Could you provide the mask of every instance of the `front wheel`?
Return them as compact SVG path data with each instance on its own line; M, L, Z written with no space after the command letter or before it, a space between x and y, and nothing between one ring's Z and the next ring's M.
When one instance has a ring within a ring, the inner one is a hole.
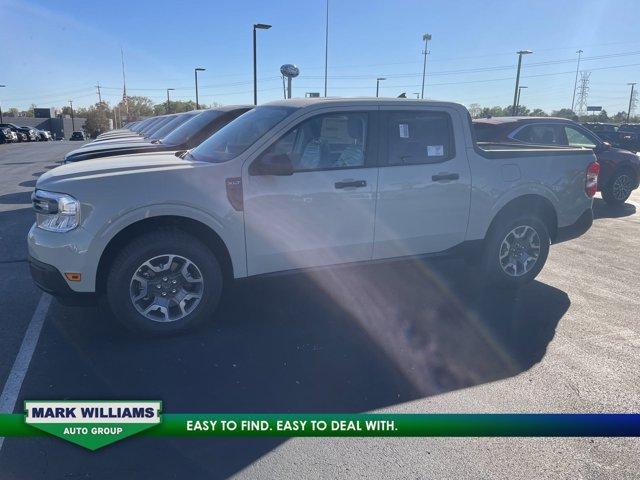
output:
M516 288L533 281L545 264L548 255L550 243L550 236L544 222L535 216L521 215L515 217L498 219L497 223L493 225L486 239L482 262L483 272L488 278L491 283L504 288Z
M636 180L631 172L626 169L616 173L612 179L609 182L606 187L602 189L602 194L604 201L611 205L620 205L624 204L631 194L636 184Z
M213 317L222 293L223 277L220 265L213 252L196 238L177 229L166 229L137 237L122 249L116 257L108 273L106 289L108 304L118 319L130 329L152 334L175 333L192 328Z

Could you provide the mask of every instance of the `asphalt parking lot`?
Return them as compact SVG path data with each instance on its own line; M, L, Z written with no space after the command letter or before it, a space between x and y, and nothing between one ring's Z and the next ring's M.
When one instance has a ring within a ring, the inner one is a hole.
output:
M487 290L462 261L409 262L333 269L318 273L248 281L236 287L222 306L221 320L198 331L174 338L142 339L126 334L107 314L95 308L73 308L51 303L14 411L19 412L24 399L161 399L169 412L359 412L377 410L407 412L640 412L640 212L640 192L635 191L627 204L614 210L596 198L594 226L584 237L552 247L547 265L537 280L513 297ZM132 438L93 453L57 439L39 437L6 439L0 450L0 479L81 478L297 478L546 478L638 478L640 439L462 439L430 438L320 439L170 439ZM37 178L79 144L71 142L0 145L0 383L4 385L42 294L31 282L26 261L26 234L33 221L29 198Z

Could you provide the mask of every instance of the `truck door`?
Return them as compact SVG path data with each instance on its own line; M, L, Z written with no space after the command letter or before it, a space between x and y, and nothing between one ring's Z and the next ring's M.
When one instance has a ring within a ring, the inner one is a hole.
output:
M465 240L470 205L471 177L464 143L463 128L468 128L466 119L462 119L454 109L427 107L381 107L380 167L375 225L374 259L439 252L451 248Z
M250 275L300 268L367 260L372 258L374 217L378 170L375 157L377 136L373 130L376 107L355 109L324 109L322 114L310 113L254 159L250 160L243 170L245 221L248 271ZM265 161L279 161L292 166L292 174L285 175L258 174L250 165Z

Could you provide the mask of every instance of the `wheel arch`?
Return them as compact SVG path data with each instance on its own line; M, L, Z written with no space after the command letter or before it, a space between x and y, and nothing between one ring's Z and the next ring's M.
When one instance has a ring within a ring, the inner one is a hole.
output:
M98 264L96 275L96 293L104 293L106 281L109 268L121 248L135 238L141 235L159 228L176 228L197 238L205 244L217 258L221 265L225 280L232 280L234 276L233 265L229 250L219 234L206 224L194 219L177 215L161 215L142 219L129 224L110 239L103 251Z
M498 221L506 216L512 216L523 212L532 213L539 217L546 224L552 243L556 239L558 231L558 219L556 210L550 200L541 195L533 194L528 194L517 197L511 200L501 207L492 220L487 231L485 238L488 237Z

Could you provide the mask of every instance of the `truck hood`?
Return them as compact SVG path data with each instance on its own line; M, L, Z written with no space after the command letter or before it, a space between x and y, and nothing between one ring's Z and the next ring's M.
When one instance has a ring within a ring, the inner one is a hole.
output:
M147 142L150 140L142 136L136 135L129 136L121 136L105 139L97 139L90 143L92 144L112 144L124 142Z
M135 141L122 142L114 143L91 143L83 146L68 153L65 158L76 155L96 151L100 151L114 149L120 149L125 148L146 146L151 145L155 145L150 142L146 141L145 142Z
M96 180L107 177L131 175L143 175L150 172L169 171L191 168L196 164L202 163L180 158L173 153L153 153L100 158L87 161L66 164L48 171L39 177L35 188L73 194L73 191L64 190L67 187L71 187L74 183L89 180Z

